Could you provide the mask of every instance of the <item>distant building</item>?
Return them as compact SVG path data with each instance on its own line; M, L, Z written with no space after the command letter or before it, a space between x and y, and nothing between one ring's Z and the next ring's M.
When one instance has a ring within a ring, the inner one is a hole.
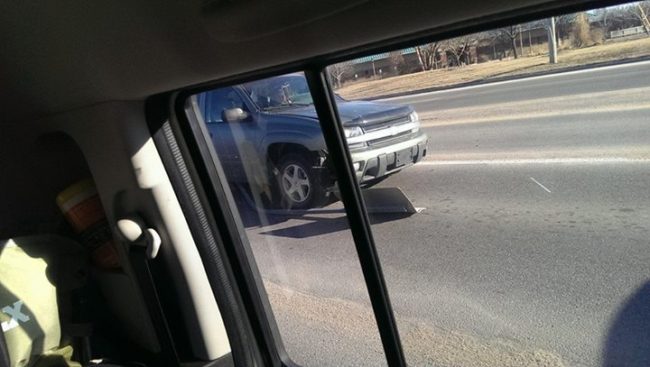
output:
M346 75L346 80L364 78L377 78L398 75L404 73L408 73L416 71L413 67L419 65L415 48L404 49L399 51L403 59L402 65L394 65L390 57L390 53L384 53L363 57L352 61L352 71Z
M512 49L512 45L511 40L501 37L495 40L487 38L479 40L476 48L477 62L484 62L492 60L499 60L514 57ZM547 46L548 35L545 27L535 27L537 28L522 29L520 36L516 40L517 51L519 55L528 56L538 54L541 50L545 50Z

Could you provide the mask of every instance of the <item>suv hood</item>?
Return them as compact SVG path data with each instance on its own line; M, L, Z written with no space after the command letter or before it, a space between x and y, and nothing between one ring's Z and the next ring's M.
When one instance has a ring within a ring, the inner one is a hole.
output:
M362 125L366 126L401 118L409 115L413 110L410 106L404 105L393 105L379 102L357 101L344 101L338 100L337 105L339 113L344 125ZM318 119L314 105L306 107L292 108L276 112L272 112L273 115L281 115L300 116Z

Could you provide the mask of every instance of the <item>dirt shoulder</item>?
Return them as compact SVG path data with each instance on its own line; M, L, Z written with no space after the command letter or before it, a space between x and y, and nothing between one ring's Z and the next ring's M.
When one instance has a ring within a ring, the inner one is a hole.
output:
M497 80L510 79L533 75L564 71L582 67L595 66L605 64L641 60L645 58L650 59L650 36L638 39L614 42L578 49L561 50L558 55L558 64L548 64L548 56L536 56L500 61L493 61L456 68L434 70L389 78L380 80L364 81L348 84L337 90L338 94L347 99L366 99L405 94Z
M373 365L384 358L372 311L369 305L341 299L321 297L300 292L265 280L266 290L272 305L275 316L286 329L282 336L289 352L296 362L307 364L332 364L334 358L339 365ZM478 367L498 366L509 367L562 367L567 365L561 356L555 352L527 345L523 342L509 339L483 338L460 331L443 329L415 319L405 318L396 313L402 339L407 358L411 366ZM324 354L328 351L331 361L318 361ZM308 346L317 346L318 353L310 353ZM310 330L301 334L300 330Z

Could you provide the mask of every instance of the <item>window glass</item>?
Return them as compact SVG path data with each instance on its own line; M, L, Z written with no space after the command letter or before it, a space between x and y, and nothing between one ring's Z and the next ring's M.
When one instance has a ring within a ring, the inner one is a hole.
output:
M307 366L386 365L385 358L344 208L336 196L336 178L331 167L321 129L303 73L295 73L204 92L191 97L195 112L202 117L236 203L237 209L264 283L287 352L294 362Z
M372 227L408 362L412 366L650 366L650 192L647 185L650 178L650 103L650 72L649 1L585 11L496 29L356 59L328 68L332 87L346 100L337 102L340 119L348 132L350 151L373 223ZM323 236L323 244L333 241Z
M239 108L247 112L247 108L238 93L236 89L229 87L225 88L214 90L197 95L197 103L206 123L210 123L223 122L222 114L227 110Z
M285 75L273 78L256 81L244 84L243 88L246 93L257 106L265 111L280 108L290 108L302 106L309 106L313 104L310 91L306 79L302 73Z

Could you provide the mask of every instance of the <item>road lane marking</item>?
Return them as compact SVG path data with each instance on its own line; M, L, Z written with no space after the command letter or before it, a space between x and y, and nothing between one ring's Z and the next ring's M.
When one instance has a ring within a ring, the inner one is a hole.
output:
M453 92L492 87L502 85L531 82L529 81L557 78L564 78L571 75L590 73L594 72L594 73L611 70L650 65L650 61L640 61L642 62L629 63L616 65L606 66L570 71L560 72L545 75L519 78L511 80L499 81L489 83L453 88L453 87L446 89L422 93L399 96L382 99L380 101L397 101L407 99L414 99L420 97L424 97ZM410 101L407 103L417 103L426 101L426 99L419 101Z
M512 121L512 122L524 120L546 119L554 117L567 118L571 118L580 117L584 118L588 115L603 114L607 113L634 112L650 110L650 103L637 103L633 104L624 104L600 107L578 108L574 108L570 111L563 110L548 112L535 112L500 114L491 114L483 115L476 113L477 117L442 119L439 118L440 115L435 112L427 112L422 114L420 127L437 127L466 124L475 124L482 123L486 124L493 123Z
M459 111L470 111L466 114L472 114L471 110L482 110L490 108L496 108L503 109L508 107L518 109L525 105L530 105L533 107L541 107L538 105L546 105L563 103L567 106L574 106L576 102L590 103L599 107L602 103L592 101L601 98L612 105L637 101L643 101L650 91L650 85L639 87L634 87L623 89L599 91L591 91L587 90L567 95L559 95L540 97L536 97L525 100L504 100L478 104L474 105L470 104L463 106L439 108L439 106L432 109L434 111L440 113L455 113Z
M604 158L559 158L537 159L486 159L464 160L429 160L418 162L414 167L433 166L462 165L511 165L534 164L599 164L622 163L650 163L650 158L636 158L614 157L608 157Z
M551 193L551 190L550 190L534 178L532 177L529 178L540 187L549 193Z

